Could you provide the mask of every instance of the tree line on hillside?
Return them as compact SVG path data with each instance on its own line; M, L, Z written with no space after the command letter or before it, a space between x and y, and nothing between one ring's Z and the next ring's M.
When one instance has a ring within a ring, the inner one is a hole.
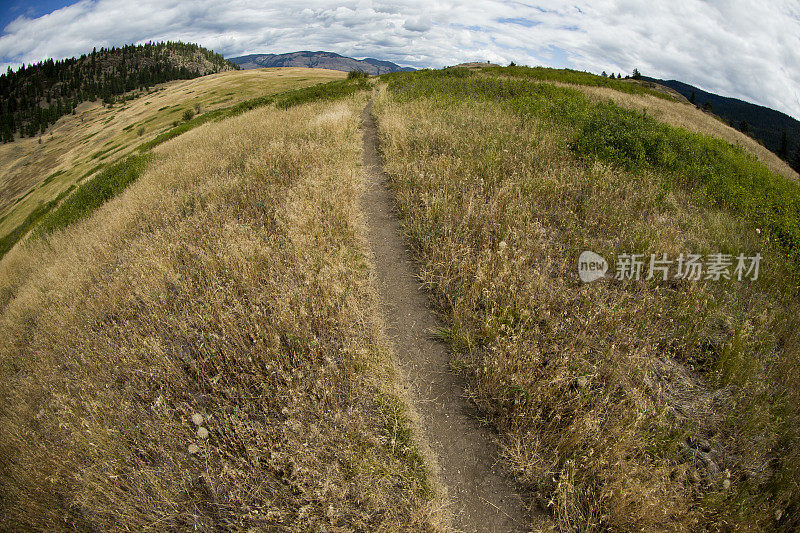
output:
M796 171L800 174L800 136L793 140L791 140L785 128L782 132L778 148L775 152L779 157L785 161ZM746 121L742 121L741 131L748 134L749 126Z
M240 68L214 52L195 44L168 41L164 42L95 49L90 54L56 61L50 59L31 65L23 65L16 71L10 70L0 76L0 139L4 143L13 141L16 137L31 137L42 134L62 116L74 112L80 102L102 99L105 104L113 103L117 96L133 90L145 90L157 84L178 79L190 79L212 73Z

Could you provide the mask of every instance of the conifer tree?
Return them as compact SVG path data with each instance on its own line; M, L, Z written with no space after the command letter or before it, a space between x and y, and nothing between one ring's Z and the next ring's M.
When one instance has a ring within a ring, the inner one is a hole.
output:
M794 163L793 167L796 171L800 172L800 143L798 143L796 153L794 159Z
M749 124L746 120L742 120L744 121L741 121L739 127L740 131L746 134L750 133L749 132Z
M788 159L789 147L788 136L786 130L783 130L780 143L779 148L776 154L783 159L786 160Z

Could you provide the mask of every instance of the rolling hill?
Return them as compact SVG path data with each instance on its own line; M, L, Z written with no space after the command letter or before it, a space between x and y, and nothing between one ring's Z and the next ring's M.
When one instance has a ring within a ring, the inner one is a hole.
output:
M100 101L88 101L77 105L75 113L63 116L50 127L46 135L36 138L22 138L0 145L0 257L4 254L66 196L85 181L137 151L139 147L174 131L208 119L247 100L270 94L303 87L345 77L342 72L320 69L286 68L278 72L238 71L231 68L226 71L188 80L160 84L143 91L128 92L117 104L105 105Z
M389 74L374 106L388 179L432 302L447 322L438 335L451 346L452 367L463 370L470 397L497 430L504 457L534 503L552 514L560 531L795 531L800 525L800 494L796 482L800 473L800 328L797 296L800 285L800 186L777 171L781 165L776 156L696 107L636 84L571 71L520 67L485 67ZM762 257L760 275L717 277L707 268L717 253L723 258ZM583 283L578 276L580 255L592 250L609 260L609 270L599 282ZM687 253L704 263L701 277L686 277Z
M220 55L197 45L178 42L160 42L95 50L80 57L56 61L52 59L31 65L24 65L16 71L9 70L0 76L0 134L3 142L11 142L18 136L31 137L44 134L48 127L65 114L73 113L80 103L100 99L106 104L113 103L117 96L135 90L146 90L154 85L177 79L189 79L208 74L237 69L236 65L225 60Z
M298 67L330 69L348 72L354 70L365 72L371 75L375 75L393 72L415 70L409 67L402 67L391 62L368 58L360 60L347 57L331 52L322 52L301 51L292 53L276 54L251 54L227 59L245 69L250 69L270 67Z

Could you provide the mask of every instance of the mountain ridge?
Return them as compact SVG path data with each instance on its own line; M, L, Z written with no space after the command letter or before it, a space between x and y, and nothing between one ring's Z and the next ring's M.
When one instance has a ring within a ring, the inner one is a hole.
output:
M402 71L414 71L412 67L402 67L392 62L368 57L361 60L341 55L333 52L319 51L298 51L281 54L251 54L227 58L230 61L245 69L280 67L296 67L319 68L343 71L359 70L374 75Z

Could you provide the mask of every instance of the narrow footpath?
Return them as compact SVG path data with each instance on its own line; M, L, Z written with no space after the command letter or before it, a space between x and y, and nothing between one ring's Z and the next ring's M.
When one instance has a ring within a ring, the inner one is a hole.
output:
M441 325L427 306L427 298L416 275L410 252L406 247L391 194L386 185L386 179L378 149L378 133L371 111L371 100L363 110L363 154L367 183L362 203L373 262L375 266L381 308L407 395L419 417L417 430L432 451L438 464L440 484L446 489L453 529L460 532L510 532L529 531L535 519L526 512L523 499L514 484L500 472L498 448L490 430L480 424L476 410L464 397L464 379L449 370L449 356L447 346L432 337L432 333Z

